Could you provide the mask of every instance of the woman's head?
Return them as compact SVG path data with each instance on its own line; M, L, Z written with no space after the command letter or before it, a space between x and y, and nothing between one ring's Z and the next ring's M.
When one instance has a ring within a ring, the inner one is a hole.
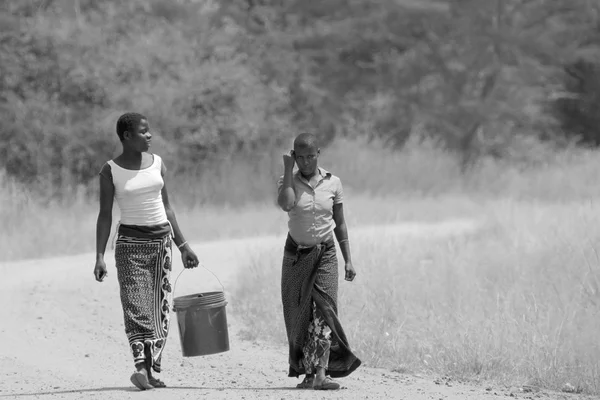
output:
M294 157L297 165L301 173L306 176L310 176L316 172L318 167L318 157L320 153L320 149L318 145L317 137L313 134L309 133L303 133L298 135L294 141Z
M143 152L147 151L150 146L152 136L149 129L149 125L146 117L138 113L125 113L119 117L116 126L116 132L124 148L136 151Z

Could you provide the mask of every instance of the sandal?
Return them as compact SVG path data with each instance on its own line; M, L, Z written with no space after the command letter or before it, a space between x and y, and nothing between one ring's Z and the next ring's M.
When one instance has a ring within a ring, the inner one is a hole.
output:
M326 377L324 381L319 385L314 384L316 385L313 386L314 390L336 390L340 389L340 385L329 377Z
M314 377L312 377L306 376L303 381L296 386L296 388L301 389L309 389L313 388L314 381Z
M165 383L159 379L157 378L151 377L149 380L149 384L155 388L165 388L167 387Z
M141 371L136 371L131 375L130 380L138 389L143 390L149 390L154 388L149 382L148 377L146 373Z

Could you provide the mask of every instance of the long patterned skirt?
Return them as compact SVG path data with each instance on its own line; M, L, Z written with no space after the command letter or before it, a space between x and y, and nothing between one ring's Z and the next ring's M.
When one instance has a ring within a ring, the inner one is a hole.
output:
M335 245L332 241L318 245L308 249L300 249L289 235L285 247L283 260L281 290L284 316L289 346L289 377L296 377L303 374L316 373L316 368L321 367L326 368L326 374L334 378L349 376L362 362L352 353L337 313L338 267Z
M158 238L136 237L119 234L116 242L115 253L118 280L120 287L120 295L124 316L125 329L135 364L144 362L156 372L161 372L161 358L168 334L169 328L169 306L171 299L171 286L169 281L171 268L171 238L168 234Z

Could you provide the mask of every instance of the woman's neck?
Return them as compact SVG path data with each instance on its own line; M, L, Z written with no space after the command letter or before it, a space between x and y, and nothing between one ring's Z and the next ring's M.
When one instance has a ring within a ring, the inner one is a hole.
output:
M134 161L143 159L143 153L132 149L128 149L124 148L122 152L122 157L128 160Z

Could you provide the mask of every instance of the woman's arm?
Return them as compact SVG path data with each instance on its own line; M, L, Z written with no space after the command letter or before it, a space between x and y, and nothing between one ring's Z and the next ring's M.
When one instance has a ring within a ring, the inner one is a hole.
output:
M343 200L344 196L341 181L338 181L338 186L336 190L333 207L333 218L336 225L334 232L340 246L345 262L345 279L348 281L353 281L356 275L356 272L353 266L351 257L350 248L348 237L348 233L343 208Z
M99 202L100 207L97 219L96 234L96 264L94 272L97 280L102 281L107 274L107 272L104 260L104 256L109 238L112 224L112 213L114 197L114 186L112 180L112 173L109 165L105 164L100 172L99 181L100 189Z
M295 191L293 181L293 170L295 161L294 158L293 151L289 151L291 152L283 155L284 167L284 173L282 185L279 189L278 198L278 204L283 211L289 212L294 206L295 200Z
M185 238L178 224L175 213L170 203L167 187L166 176L166 168L163 162L161 169L161 172L164 182L161 194L164 206L168 221L170 222L173 229L174 237L174 241L177 247L186 242Z
M170 204L166 181L166 168L163 162L161 169L164 184L161 193L164 206L168 221L170 222L173 230L174 237L174 241L181 253L183 264L185 268L191 268L196 267L199 263L198 259L185 238L178 224L175 212Z
M340 246L344 260L346 264L352 262L349 243L348 238L348 233L343 210L343 203L333 204L333 218L336 225L334 232Z

